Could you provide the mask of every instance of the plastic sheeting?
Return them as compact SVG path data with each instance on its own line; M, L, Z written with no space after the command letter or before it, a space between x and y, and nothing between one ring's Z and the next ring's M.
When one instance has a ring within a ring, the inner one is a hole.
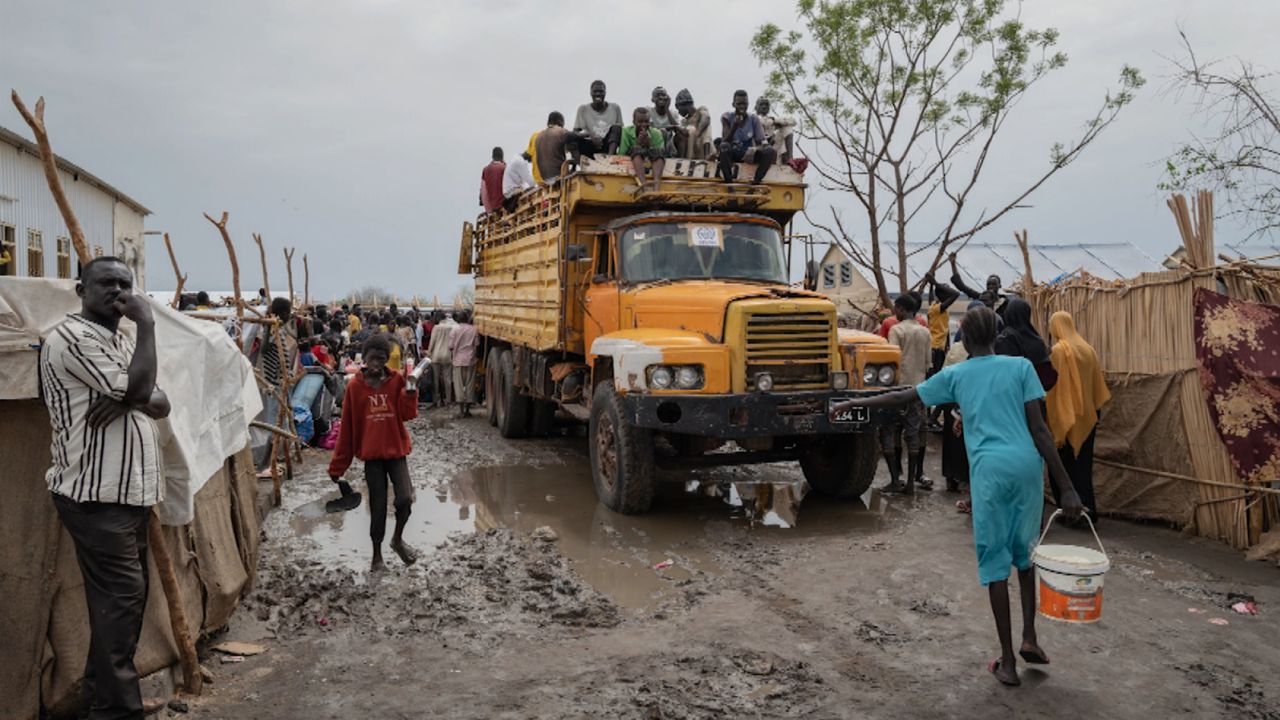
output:
M157 383L171 399L172 415L160 423L165 464L166 498L157 509L163 525L183 525L192 521L194 496L226 459L248 443L248 423L262 408L251 366L219 325L188 317L151 298L156 324L158 367ZM74 281L15 277L0 283L0 401L38 398L37 366L39 342L69 314L80 309ZM132 324L123 320L121 329L132 334Z

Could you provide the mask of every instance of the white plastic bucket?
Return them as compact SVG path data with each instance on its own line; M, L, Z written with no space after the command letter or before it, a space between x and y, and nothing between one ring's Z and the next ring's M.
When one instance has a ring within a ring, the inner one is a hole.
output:
M1110 562L1091 522L1085 514L1099 550L1072 545L1044 544L1043 540L1053 521L1063 512L1057 509L1051 516L1031 556L1039 578L1039 614L1051 619L1076 623L1097 623L1101 615L1105 574L1110 569Z

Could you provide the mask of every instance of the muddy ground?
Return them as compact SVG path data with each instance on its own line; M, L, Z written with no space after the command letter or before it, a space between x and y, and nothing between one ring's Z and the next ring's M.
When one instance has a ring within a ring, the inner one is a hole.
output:
M388 573L369 575L368 509L327 516L322 504L337 494L325 474L327 454L313 453L266 523L257 588L215 642L229 639L262 643L267 651L231 665L204 651L216 682L190 704L190 716L208 718L940 718L988 716L1098 718L1280 718L1280 571L1221 546L1158 527L1104 520L1099 529L1115 566L1107 576L1104 619L1091 627L1040 622L1040 640L1054 662L1041 671L1022 666L1023 686L1013 690L997 684L984 667L998 652L985 591L978 583L968 520L953 509L954 496L936 492L889 500L873 490L860 502L836 503L806 497L794 528L764 526L739 509L684 484L761 477L781 482L799 477L799 470L785 465L672 474L652 513L639 517L613 515L595 503L581 432L548 439L506 442L480 417L460 421L442 410L414 422L411 466L418 499L407 537L424 555L412 568L387 553ZM1247 617L1228 609L1231 592L1255 596L1261 614ZM1053 530L1060 542L1088 544L1082 531Z

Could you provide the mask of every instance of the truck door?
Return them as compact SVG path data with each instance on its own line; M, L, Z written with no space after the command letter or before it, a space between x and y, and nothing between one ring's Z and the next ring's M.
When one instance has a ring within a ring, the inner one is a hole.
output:
M616 331L619 327L619 298L616 249L609 233L598 233L595 237L593 250L594 266L594 273L584 298L584 336L586 353L590 354L595 338Z

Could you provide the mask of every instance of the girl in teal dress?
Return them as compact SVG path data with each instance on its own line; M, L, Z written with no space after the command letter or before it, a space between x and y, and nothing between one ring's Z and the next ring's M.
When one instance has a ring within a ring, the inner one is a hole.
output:
M959 404L970 467L973 528L980 581L987 587L1002 650L1001 658L990 662L989 669L1003 684L1020 685L1012 643L1008 585L1011 566L1017 569L1023 617L1022 644L1018 654L1028 663L1047 664L1049 660L1038 644L1034 625L1036 597L1030 553L1040 529L1043 501L1042 476L1045 462L1061 493L1061 507L1068 517L1077 517L1083 508L1069 481L1040 408L1044 392L1033 365L1024 358L995 355L996 321L995 313L984 306L970 310L961 322L962 338L970 359L945 369L914 388L849 401L833 409L839 411L853 406L888 407L919 401L928 406Z

